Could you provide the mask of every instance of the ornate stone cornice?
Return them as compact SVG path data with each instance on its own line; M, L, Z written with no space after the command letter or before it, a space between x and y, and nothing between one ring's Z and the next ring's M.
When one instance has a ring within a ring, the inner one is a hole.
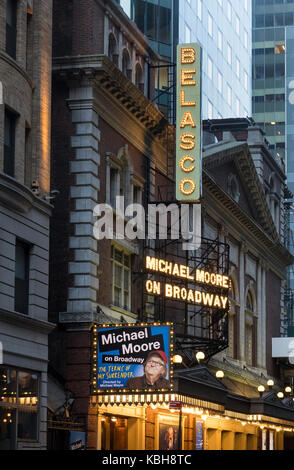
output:
M91 56L63 57L53 59L53 74L56 80L65 80L69 82L76 81L82 82L86 80L97 86L113 98L130 113L136 117L141 124L155 137L165 142L167 135L167 128L171 137L175 129L169 123L163 115L125 75L104 55L93 55Z
M269 236L261 226L243 210L240 207L217 183L205 169L203 172L203 179L204 197L208 208L217 205L218 207L222 206L229 215L231 220L235 219L239 225L243 227L250 234L250 238L257 240L262 248L270 251L273 257L277 257L280 263L284 264L286 266L294 263L293 257L283 245ZM209 195L216 203L211 206L207 199Z
M241 178L248 188L250 192L250 196L257 212L257 217L259 222L262 227L271 237L275 242L279 243L279 236L269 208L266 199L265 195L254 164L251 157L247 143L234 142L227 144L219 145L219 151L216 145L213 150L209 147L204 153L204 159L203 163L206 170L211 169L233 160L239 172Z

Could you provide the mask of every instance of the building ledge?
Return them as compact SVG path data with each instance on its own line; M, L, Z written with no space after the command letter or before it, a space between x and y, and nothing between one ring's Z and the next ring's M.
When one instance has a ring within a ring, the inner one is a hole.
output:
M9 55L2 51L0 51L0 59L4 60L6 62L12 67L20 73L25 79L28 83L32 90L33 90L35 86L34 85L30 77L24 69L19 65L17 61L16 61L11 57Z
M10 311L0 308L0 324L3 320L3 322L16 326L24 328L31 330L37 331L44 334L49 334L56 326L55 324L48 322L36 319L24 314L12 311Z
M166 141L168 128L170 136L173 135L174 129L161 112L148 99L115 65L106 55L86 55L84 56L75 56L55 57L53 60L53 75L56 79L68 81L86 79L97 83L104 93L112 95L128 112L135 116L148 131L160 140Z
M49 217L51 216L52 206L46 201L37 196L26 186L18 181L14 178L7 175L3 173L0 173L0 202L11 209L15 210L20 213L27 214L33 207L40 211L44 213Z

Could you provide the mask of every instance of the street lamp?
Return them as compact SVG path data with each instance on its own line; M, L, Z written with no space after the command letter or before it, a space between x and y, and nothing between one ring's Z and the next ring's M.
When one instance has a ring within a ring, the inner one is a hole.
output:
M265 387L263 385L259 385L258 387L258 391L260 395L261 398L262 396L265 391Z
M289 386L288 385L285 389L285 393L290 394L292 393L292 388Z
M221 370L220 370L216 372L216 378L220 379L221 381L224 377L224 372Z
M270 390L271 390L274 385L274 381L271 379L270 378L267 382L267 384Z
M196 358L199 364L202 360L206 359L205 358L205 356L204 352L200 351L199 350L196 354Z
M183 361L183 359L181 355L177 354L173 356L173 363L176 364L181 364Z
M283 392L279 392L278 391L277 396L279 399L283 399L284 397L284 393Z

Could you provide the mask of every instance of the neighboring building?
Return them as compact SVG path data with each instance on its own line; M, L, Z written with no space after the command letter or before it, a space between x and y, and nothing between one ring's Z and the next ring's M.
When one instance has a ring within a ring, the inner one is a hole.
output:
M253 0L253 35L252 39L253 55L253 116L255 120L265 131L271 148L274 152L278 159L280 159L286 164L286 101L286 62L287 52L292 53L290 49L287 51L286 44L286 36L288 28L294 25L294 11L292 3L280 1L263 1ZM288 181L290 190L291 190L290 180Z
M6 0L0 3L0 449L47 449L47 388L48 336L54 325L48 323L49 221L52 207L49 203L50 199L50 139L51 103L51 26L52 5L50 0Z
M293 92L294 81L293 62L294 14L293 2L285 1L253 0L253 116L256 122L265 130L272 154L286 167L287 184L289 189L286 218L288 223L286 233L286 242L292 254L294 249L293 236L294 219L293 204L294 178L294 160L293 141L294 137ZM287 291L285 299L288 318L289 334L293 334L294 318L293 302L294 296L293 290L294 284L294 277L293 266L288 270ZM270 190L274 196L274 191Z
M202 80L203 84L202 103L203 119L213 119L251 116L251 50L252 24L251 1L247 0L232 1L228 0L171 0L167 1L159 0L155 1L141 0L121 0L119 3L149 39L151 45L162 57L162 61L176 63L175 46L179 43L186 43L197 42L201 44L203 52L203 69ZM173 69L161 68L158 72L158 103L162 106L170 106L172 95L171 89L173 78Z

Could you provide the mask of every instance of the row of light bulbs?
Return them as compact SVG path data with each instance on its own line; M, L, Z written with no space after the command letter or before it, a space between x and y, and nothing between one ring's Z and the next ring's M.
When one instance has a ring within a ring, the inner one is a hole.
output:
M198 362L199 363L205 359L205 353L201 351L197 351L195 355L196 358ZM182 355L177 354L173 356L173 363L176 364L181 364L183 361ZM222 370L218 370L215 375L216 375L216 378L221 379L225 378L224 377L224 373ZM265 387L263 385L259 385L261 386L258 386L258 392L259 392L261 396L265 391ZM270 390L275 384L273 380L269 379L267 382L267 386L268 386ZM285 387L285 392L286 394L290 394L292 393L292 389L289 385ZM281 399L283 399L285 395L284 392L281 391L277 393L277 397ZM293 400L294 402L294 397Z
M176 364L181 364L183 361L183 359L181 355L179 354L177 354L173 356L173 363ZM205 359L205 355L204 352L200 351L197 351L195 355L198 362L199 362Z

